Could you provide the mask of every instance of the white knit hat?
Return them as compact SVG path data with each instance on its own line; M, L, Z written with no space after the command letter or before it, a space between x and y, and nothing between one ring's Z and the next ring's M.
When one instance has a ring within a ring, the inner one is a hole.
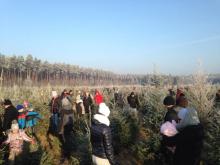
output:
M107 117L110 115L110 110L108 106L104 103L100 103L98 111L99 113Z
M54 97L54 98L58 96L58 95L57 91L52 91L52 97Z

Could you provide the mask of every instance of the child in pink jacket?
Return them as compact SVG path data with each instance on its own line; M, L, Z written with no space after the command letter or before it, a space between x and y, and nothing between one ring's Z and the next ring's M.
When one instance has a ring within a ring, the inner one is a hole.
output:
M4 144L9 144L10 151L9 158L9 164L15 164L15 158L21 154L23 150L23 143L24 141L31 142L33 145L34 141L32 138L28 137L24 131L19 129L18 123L14 123L11 125L11 129L8 135L8 137L6 141L5 140Z

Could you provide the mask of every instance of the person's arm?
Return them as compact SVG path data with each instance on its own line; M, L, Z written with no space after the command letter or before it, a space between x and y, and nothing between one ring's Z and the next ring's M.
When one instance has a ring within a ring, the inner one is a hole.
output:
M11 135L9 133L7 140L2 143L4 144L9 144L11 140Z
M82 114L85 114L85 108L82 102L80 105L82 110Z
M41 121L42 117L38 112L34 112L36 116L35 118L40 119Z
M113 150L112 141L111 131L110 128L108 130L107 128L104 132L104 142L105 152L108 159L111 165L114 165L115 163Z
M27 136L27 135L23 130L21 134L23 140L29 142L33 142L33 139Z

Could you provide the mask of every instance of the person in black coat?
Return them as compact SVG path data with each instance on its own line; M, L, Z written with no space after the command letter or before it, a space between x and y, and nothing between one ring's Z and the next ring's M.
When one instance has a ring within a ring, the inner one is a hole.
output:
M18 116L18 111L16 109L12 104L11 100L7 99L5 99L3 105L5 109L5 111L3 117L3 129L4 133L11 128L11 125L13 120L17 120Z
M166 164L173 165L174 163L174 150L177 142L177 135L171 137L165 136L167 135L162 135L161 148L161 150L163 154L165 157ZM175 105L175 99L171 96L166 96L163 102L164 105L167 109L167 111L164 118L164 123L167 122L173 123L174 120L177 124L179 120L177 113L174 109Z
M110 124L108 117L110 113L110 111L108 107L107 107L105 103L101 103L99 106L98 114L94 115L94 119L92 123L91 131L91 135L92 153L92 159L94 164L97 165L114 165L115 163L113 151L112 141L111 130L109 126Z
M131 108L138 109L140 105L139 100L137 94L136 96L134 92L130 92L132 93L127 97L127 100Z
M87 91L86 91L83 98L83 104L85 108L85 113L90 114L91 112L91 108L93 103L93 99L89 92Z
M172 122L172 120L176 121L177 124L179 120L177 113L174 108L175 106L175 100L172 96L168 96L164 98L163 104L166 106L167 110L167 111L164 118L164 122L168 121L171 122Z
M199 165L200 163L200 157L202 152L204 135L204 130L202 125L200 124L196 124L198 125L190 125L182 129L179 133L177 137L176 149L174 157L174 165Z
M191 108L188 108L188 101L186 97L182 96L180 99L180 104L183 108L179 111L178 116L180 120L180 121L177 125L178 130L179 128L179 133L177 138L176 149L174 159L174 164L177 165L199 165L200 163L200 157L202 152L203 146L204 133L204 129L201 123L200 123L197 111Z
M88 121L90 128L91 126L91 122L92 114L94 114L93 107L93 98L91 94L87 91L84 93L83 102L83 104L85 109L86 117Z

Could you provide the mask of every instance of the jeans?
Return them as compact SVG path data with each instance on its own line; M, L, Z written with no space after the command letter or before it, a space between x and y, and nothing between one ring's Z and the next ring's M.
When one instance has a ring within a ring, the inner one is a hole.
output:
M52 116L52 121L54 130L57 131L58 127L59 120L58 113L54 113Z

